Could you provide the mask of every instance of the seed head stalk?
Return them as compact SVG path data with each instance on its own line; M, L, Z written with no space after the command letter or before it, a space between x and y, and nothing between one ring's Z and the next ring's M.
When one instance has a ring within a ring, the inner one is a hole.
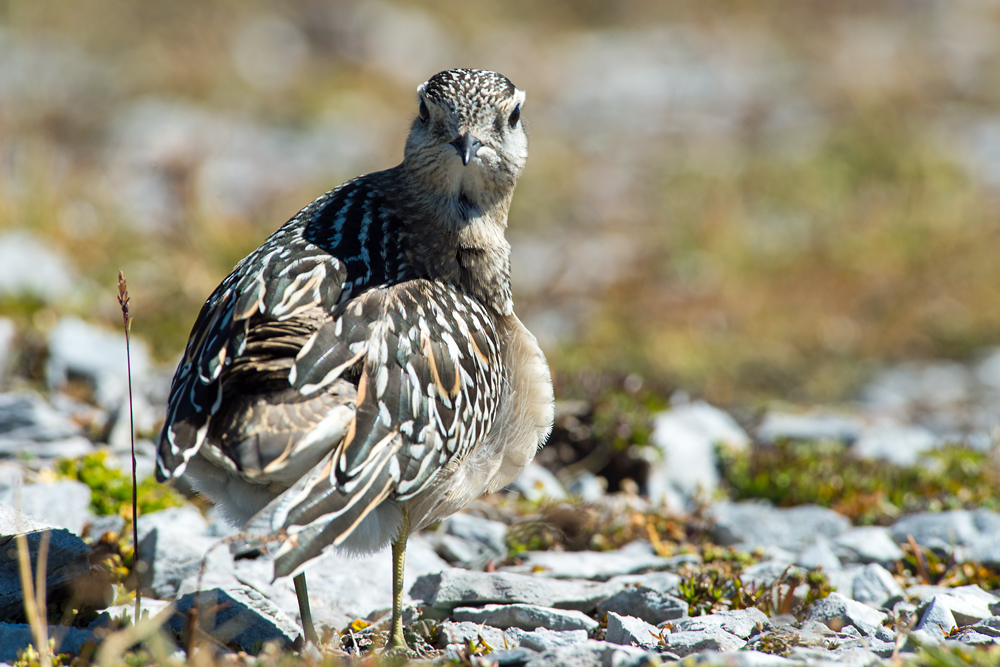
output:
M140 621L141 596L141 579L138 542L137 474L136 470L137 466L135 452L135 438L130 357L130 337L131 319L129 305L129 296L124 272L121 268L118 273L118 300L122 311L126 342L126 357L127 365L130 431L132 482L132 522L133 544L132 570L134 574L136 587L134 624Z

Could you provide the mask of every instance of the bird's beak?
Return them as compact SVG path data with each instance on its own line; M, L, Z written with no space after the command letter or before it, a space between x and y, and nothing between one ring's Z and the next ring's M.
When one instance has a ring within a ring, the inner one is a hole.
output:
M464 166L467 166L471 160L477 153L483 144L474 136L469 132L464 132L456 139L450 143L458 150Z

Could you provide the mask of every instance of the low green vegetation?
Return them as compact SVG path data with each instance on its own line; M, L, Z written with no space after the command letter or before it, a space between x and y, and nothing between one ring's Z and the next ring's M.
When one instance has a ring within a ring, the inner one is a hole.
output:
M81 481L91 488L91 510L97 515L121 515L127 519L131 517L131 502L132 494L131 477L129 473L113 465L109 465L109 454L105 449L80 458L59 460L56 467L58 473L65 478ZM171 487L157 483L151 476L139 481L137 494L139 514L144 514L184 504L184 499Z
M922 460L910 465L895 465L879 460L859 459L842 443L781 441L772 445L756 446L744 452L720 450L724 476L733 499L766 499L779 506L792 506L811 503L832 508L857 524L889 524L903 513L972 507L998 509L1000 503L995 491L1000 485L1000 471L991 454L960 445L950 445L924 454Z

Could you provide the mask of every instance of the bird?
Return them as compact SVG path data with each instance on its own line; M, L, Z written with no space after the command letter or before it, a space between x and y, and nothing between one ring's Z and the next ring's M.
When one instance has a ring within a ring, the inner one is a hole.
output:
M552 376L539 343L514 313L510 275L510 246L504 235L514 188L526 164L528 143L522 112L526 95L506 77L493 71L463 68L441 71L417 87L417 105L400 165L349 180L309 203L236 266L208 298L195 321L187 346L173 377L164 423L157 444L156 478L162 482L183 476L245 534L273 544L275 577L293 576L306 641L316 641L303 568L329 548L362 555L392 546L393 598L389 646L406 649L401 617L404 554L409 533L460 510L482 494L502 489L521 473L550 435L554 417Z

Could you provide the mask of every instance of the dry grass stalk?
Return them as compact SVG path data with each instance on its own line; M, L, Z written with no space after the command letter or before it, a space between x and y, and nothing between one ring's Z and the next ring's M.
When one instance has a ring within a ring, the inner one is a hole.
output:
M122 311L126 342L126 352L128 383L130 431L132 474L132 503L133 565L132 569L135 576L136 591L135 598L135 622L139 622L141 605L141 574L139 566L138 528L137 485L135 446L135 438L130 357L130 337L131 319L129 305L130 299L127 288L127 284L123 270L119 268L118 277L118 300Z
M23 532L16 537L25 612L33 636L41 667L52 667L53 658L52 649L49 645L46 605L46 587L47 557L51 531L44 531L41 537L37 558L35 582L33 586L31 573L30 554L27 537Z

